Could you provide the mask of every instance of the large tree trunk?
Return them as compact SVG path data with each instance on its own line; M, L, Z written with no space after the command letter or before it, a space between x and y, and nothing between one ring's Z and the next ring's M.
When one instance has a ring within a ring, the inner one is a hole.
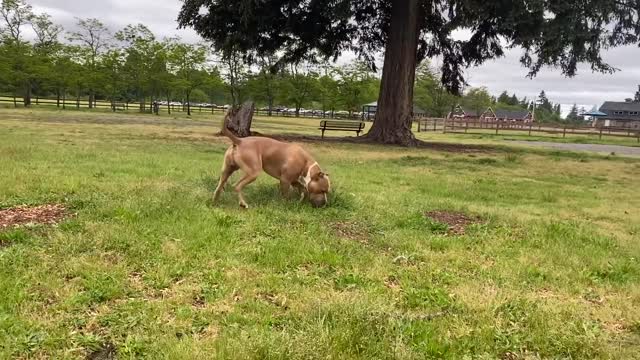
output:
M236 110L232 110L230 114L230 118L226 126L235 134L240 137L245 137L251 135L251 125L254 112L255 108L255 104L251 101L246 101L240 108Z
M386 49L377 110L372 128L364 138L381 143L414 146L417 142L411 130L412 124L413 92L414 86L419 27L423 14L420 0L393 0L390 26Z

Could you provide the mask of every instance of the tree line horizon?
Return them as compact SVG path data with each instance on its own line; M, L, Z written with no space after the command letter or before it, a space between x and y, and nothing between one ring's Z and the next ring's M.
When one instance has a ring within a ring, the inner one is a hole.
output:
M30 5L23 0L2 0L2 16L0 23L0 94L9 94L22 97L24 106L30 106L33 96L52 96L63 101L70 98L88 98L89 107L93 107L98 99L110 102L114 105L118 102L138 102L142 111L153 101L225 104L237 105L249 99L270 109L280 106L294 108L297 116L301 108L308 107L321 110L359 112L364 104L378 100L381 80L364 61L356 60L340 66L327 62L301 62L283 65L277 54L258 57L250 66L246 64L244 54L238 52L226 53L215 51L211 44L183 42L177 37L159 39L144 24L132 24L114 32L96 18L79 19L74 30L66 31L45 13L35 14ZM562 122L560 106L549 101L543 90L537 99L518 98L517 94L505 91L498 96L492 96L485 87L468 88L460 97L452 94L441 81L442 74L425 59L416 67L414 87L414 104L426 111L428 116L443 117L457 104L482 111L491 106L496 109L532 109L533 103L537 102L536 117L539 122ZM31 28L36 38L26 40L24 33L26 28ZM568 117L572 121L580 121L574 117Z

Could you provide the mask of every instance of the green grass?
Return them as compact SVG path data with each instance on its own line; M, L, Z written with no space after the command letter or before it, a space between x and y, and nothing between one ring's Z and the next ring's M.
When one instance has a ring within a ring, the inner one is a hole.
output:
M0 110L0 207L63 201L77 214L55 227L38 226L0 231L0 358L85 358L88 354L126 358L292 358L379 359L470 358L495 359L516 354L522 358L632 359L640 352L640 201L637 184L640 160L510 147L499 140L420 134L426 140L488 145L479 151L462 153L349 144L312 142L304 144L332 177L331 207L320 209L279 198L276 181L265 175L245 190L251 210L239 210L235 194L227 192L218 207L209 203L228 141L213 136L220 122L196 116L196 120L142 115L46 111ZM457 210L483 218L462 236L447 235L446 227L424 218L424 211ZM316 134L317 120L256 118L256 132Z

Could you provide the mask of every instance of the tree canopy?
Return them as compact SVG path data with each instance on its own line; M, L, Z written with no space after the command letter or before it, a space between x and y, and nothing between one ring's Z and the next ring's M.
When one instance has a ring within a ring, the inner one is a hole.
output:
M518 47L523 49L522 64L528 68L532 77L545 65L557 66L564 75L575 76L579 62L589 63L594 71L612 72L613 68L604 62L600 53L603 48L639 43L640 27L638 16L640 5L639 1L609 0L526 0L504 1L464 0L433 1L421 0L416 3L419 14L417 61L436 56L442 56L442 81L452 92L459 93L464 82L464 67L480 64L486 60L502 56L507 48ZM392 7L398 2L391 0L364 1L244 0L185 0L178 18L180 25L193 27L198 33L224 51L232 48L243 51L249 56L282 51L283 61L296 62L321 56L334 59L347 50L353 51L371 66L375 67L375 55L384 49L389 35ZM460 39L453 35L460 30L470 32L468 38Z

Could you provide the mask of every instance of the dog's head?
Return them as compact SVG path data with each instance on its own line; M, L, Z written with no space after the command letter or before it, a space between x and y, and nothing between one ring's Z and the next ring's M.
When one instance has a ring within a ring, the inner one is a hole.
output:
M328 174L322 172L318 172L312 176L306 187L308 193L309 199L313 207L324 207L327 203L327 196L330 191L330 182Z

